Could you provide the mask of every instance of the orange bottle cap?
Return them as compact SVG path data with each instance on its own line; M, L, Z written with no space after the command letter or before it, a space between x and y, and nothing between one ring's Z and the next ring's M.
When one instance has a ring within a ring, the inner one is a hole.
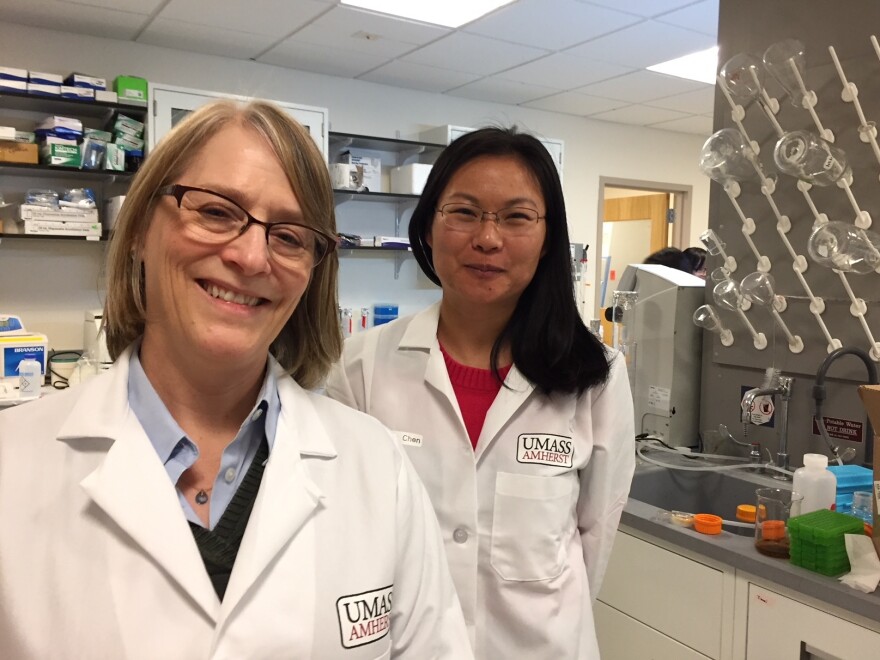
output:
M754 505L742 504L736 507L736 516L737 520L753 523L756 519L756 508Z
M768 520L763 522L761 526L763 539L768 540L779 540L785 538L785 522L781 520Z
M720 534L722 530L722 520L719 516L711 514L696 514L694 517L694 529L698 532L703 534L714 535Z

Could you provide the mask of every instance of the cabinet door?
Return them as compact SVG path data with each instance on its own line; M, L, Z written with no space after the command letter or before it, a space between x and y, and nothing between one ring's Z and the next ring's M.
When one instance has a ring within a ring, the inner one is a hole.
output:
M859 660L880 656L880 634L757 585L749 584L747 648L747 658L758 660L765 658L794 658L824 660Z
M725 608L725 581L723 572L622 532L618 532L598 600L708 657L719 659L722 655ZM601 640L608 631L598 631Z
M602 660L632 660L638 658L657 660L709 660L708 656L701 654L631 617L597 600L594 606L594 617Z
M230 98L243 101L251 100L247 97L175 87L159 84L151 83L149 93L152 103L152 111L149 116L149 144L151 148L182 119L191 112L202 105L218 98ZM272 101L284 109L309 131L325 158L328 152L328 138L327 131L328 111L322 108Z

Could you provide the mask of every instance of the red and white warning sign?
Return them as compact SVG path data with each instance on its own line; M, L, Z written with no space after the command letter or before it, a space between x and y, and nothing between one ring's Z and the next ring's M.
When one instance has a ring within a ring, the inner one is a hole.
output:
M772 395L763 395L755 398L748 413L752 424L761 425L767 424L772 419L775 408ZM746 406L745 401L741 401L741 405L744 411Z

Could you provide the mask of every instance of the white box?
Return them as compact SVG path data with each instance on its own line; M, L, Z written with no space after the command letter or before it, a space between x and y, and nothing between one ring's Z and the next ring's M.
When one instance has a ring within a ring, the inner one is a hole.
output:
M16 130L14 127L6 126L0 126L0 140L13 141L16 139Z
M63 82L63 77L59 74L47 73L43 72L29 71L29 82L44 85L61 86Z
M95 100L100 102L117 103L118 99L117 93L112 91L99 90L95 90Z
M117 217L121 209L125 199L125 195L121 195L117 196L111 197L105 201L105 210L103 223L107 230L112 229L115 225Z
M27 85L27 91L33 94L49 96L60 96L61 85L53 85L32 83L28 82Z
M392 168L390 172L390 192L396 194L410 194L419 195L421 194L432 168L432 164L411 164Z
M29 84L25 81L0 78L0 91L26 92Z
M99 218L97 209L77 209L69 208L65 210L56 209L44 206L23 204L20 207L19 217L21 221L39 221L50 222L99 224Z
M97 220L93 222L61 221L35 220L24 220L22 229L24 234L35 235L73 236L99 239L102 235L102 226ZM98 216L96 210L94 215Z
M0 79L27 82L28 78L28 71L25 69L21 69L9 67L0 67Z
M41 373L46 374L46 358L48 343L47 335L37 333L25 332L20 334L0 336L0 378L18 378L18 363L30 354L41 364Z
M85 87L67 86L61 85L61 96L64 98L70 98L82 100L94 100L94 89Z
M60 116L48 116L35 126L36 130L52 130L61 128L82 134L83 130L83 126L81 120L75 118Z
M349 152L344 152L340 157L340 162L351 165L353 171L357 168L361 168L362 177L357 188L361 191L378 192L382 192L381 161L379 158L374 158L352 154Z

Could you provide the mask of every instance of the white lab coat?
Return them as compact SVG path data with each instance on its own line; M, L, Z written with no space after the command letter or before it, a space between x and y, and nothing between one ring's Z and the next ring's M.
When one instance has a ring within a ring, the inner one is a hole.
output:
M346 340L343 362L332 369L325 392L376 417L398 434L429 493L440 521L452 573L478 660L577 660L599 658L591 602L598 592L634 470L634 426L632 401L624 360L614 357L609 382L578 397L570 395L541 396L514 366L488 412L475 452L472 448L436 337L440 305Z
M275 441L222 604L214 592L171 481L127 401L128 352L107 373L80 386L0 414L0 657L5 659L253 659L296 658L371 660L390 658L458 660L472 656L430 504L412 468L386 429L370 418L326 398L305 391L279 372L280 417Z

